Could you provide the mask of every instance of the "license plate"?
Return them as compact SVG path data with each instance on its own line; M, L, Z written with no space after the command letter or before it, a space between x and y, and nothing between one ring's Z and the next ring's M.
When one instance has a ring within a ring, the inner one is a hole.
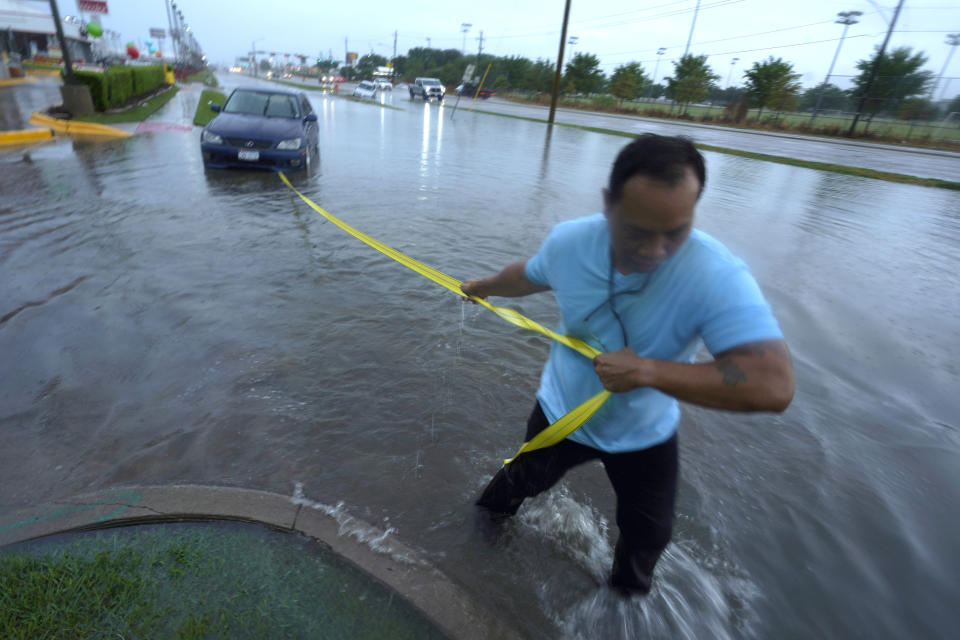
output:
M255 150L238 150L238 159L246 161L259 161L259 152Z

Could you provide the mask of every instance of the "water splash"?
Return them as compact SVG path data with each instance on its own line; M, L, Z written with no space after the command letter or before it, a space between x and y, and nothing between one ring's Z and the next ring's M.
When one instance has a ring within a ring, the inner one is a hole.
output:
M294 482L294 491L291 497L292 503L320 511L334 519L339 524L338 535L352 538L376 552L386 555L399 562L414 565L424 565L423 561L418 559L405 550L401 550L390 538L397 531L392 527L381 530L348 514L342 501L333 506L310 500L305 497L303 490L303 482Z
M526 503L519 516L521 522L548 539L561 551L569 556L600 584L604 583L613 559L613 550L608 538L608 524L606 519L589 505L580 503L572 497L568 489L561 485L535 500Z
M756 587L735 568L717 558L721 551L715 548L704 550L702 541L676 540L665 551L658 565L653 589L649 595L624 598L608 588L605 583L614 557L608 522L594 507L577 501L565 486L559 485L546 494L528 502L518 517L523 524L545 538L597 582L597 586L574 602L555 591L565 585L543 584L538 591L545 610L560 630L562 638L573 640L654 638L698 640L704 638L727 640L755 637L751 603L760 595Z

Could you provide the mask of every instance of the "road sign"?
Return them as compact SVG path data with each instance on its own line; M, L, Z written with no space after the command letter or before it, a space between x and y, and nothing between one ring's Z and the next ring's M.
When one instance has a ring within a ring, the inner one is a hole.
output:
M470 81L473 77L475 69L475 64L468 64L465 70L462 78L462 82L466 82Z
M164 39L166 36L166 30L159 28L151 28L149 31L151 37L160 39Z
M108 14L108 7L106 1L88 0L78 0L78 8L80 12L93 13Z

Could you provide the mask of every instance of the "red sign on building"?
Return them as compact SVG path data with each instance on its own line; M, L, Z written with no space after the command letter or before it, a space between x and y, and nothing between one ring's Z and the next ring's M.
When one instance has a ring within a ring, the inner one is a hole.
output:
M108 14L107 1L87 0L78 0L78 8L80 12Z

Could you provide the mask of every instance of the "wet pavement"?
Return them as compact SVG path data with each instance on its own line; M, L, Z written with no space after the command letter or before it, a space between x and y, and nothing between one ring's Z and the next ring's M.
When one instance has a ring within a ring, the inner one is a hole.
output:
M925 178L935 178L960 182L960 153L906 146L898 146L781 133L740 130L701 124L683 123L651 118L643 118L612 114L593 113L569 109L557 109L555 122L637 133L651 132L666 135L681 135L689 137L702 144L772 155L898 173ZM547 120L550 108L492 98L478 103L475 110Z
M798 372L797 397L784 415L742 415L685 407L680 429L682 479L675 539L658 570L657 587L648 599L623 602L604 587L615 529L613 499L603 470L591 464L570 474L558 489L529 503L495 540L477 531L471 502L503 460L518 447L549 345L430 283L344 234L305 206L271 173L203 172L197 130L180 127L191 120L202 87L186 87L134 138L94 144L65 140L0 154L0 435L0 512L130 484L214 483L291 494L300 482L305 499L340 506L418 551L525 638L675 638L946 637L955 627L958 522L948 507L960 499L959 301L960 194L707 153L708 179L696 222L748 261L788 336ZM320 121L320 171L293 179L305 194L353 226L459 279L482 276L533 253L554 223L598 210L608 168L625 138L468 112L415 101L396 89L386 100L398 110L311 93ZM509 303L547 326L556 322L556 308L547 294Z

